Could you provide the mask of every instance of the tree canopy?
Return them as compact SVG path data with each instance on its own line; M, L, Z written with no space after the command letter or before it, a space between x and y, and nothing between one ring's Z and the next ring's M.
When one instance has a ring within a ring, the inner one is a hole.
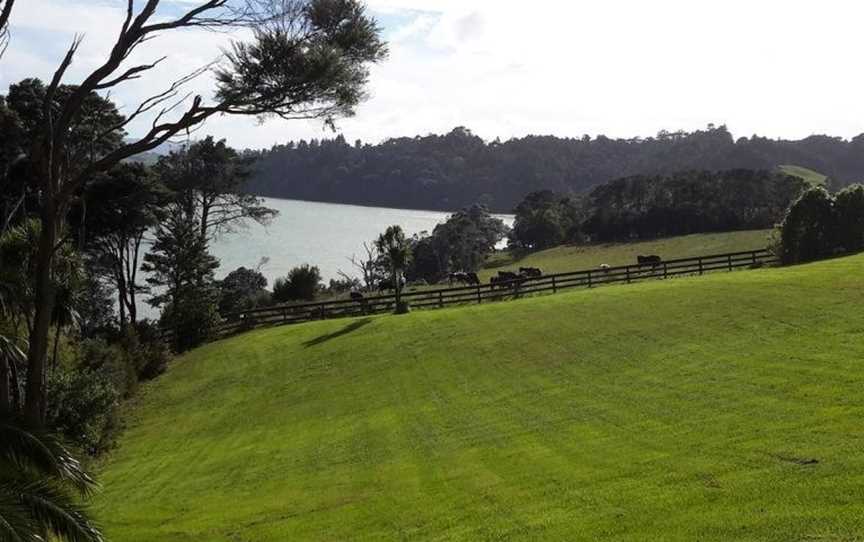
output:
M654 175L696 170L760 169L772 170L781 164L796 164L827 174L839 188L864 177L864 134L851 139L816 135L795 141L770 139L758 136L734 138L724 125L691 132L663 132L648 138L613 139L604 136L573 138L531 135L506 141L485 141L462 126L446 134L395 138L376 144L349 142L342 137L284 142L253 154L259 158L249 185L250 191L259 195L330 202L451 211L481 202L494 212L511 212L527 193L548 190L564 196L574 196L613 179L636 175Z

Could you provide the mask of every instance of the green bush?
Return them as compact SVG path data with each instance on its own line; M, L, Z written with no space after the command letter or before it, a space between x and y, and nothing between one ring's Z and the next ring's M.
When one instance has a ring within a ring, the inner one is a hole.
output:
M834 201L834 208L836 216L837 239L838 249L843 252L852 252L864 249L864 185L852 185L836 194Z
M117 371L125 362L122 351L106 345L99 340L86 345L82 352L82 364L72 368L61 366L51 372L48 381L48 395L50 399L46 412L47 424L61 434L71 443L90 455L96 455L112 446L118 422L117 409L122 392L116 382L125 383L122 371Z
M229 273L218 285L220 294L219 305L219 312L224 315L231 313L269 304L270 294L266 291L267 279L257 270L241 267Z
M212 338L219 320L219 316L214 298L203 292L199 295L190 296L181 303L167 305L161 314L160 326L173 332L172 347L177 352L183 352L206 342Z
M134 368L139 381L151 380L164 373L170 360L170 351L159 335L158 327L148 319L137 323L134 331L129 331L125 340L124 347Z
M276 303L299 300L305 300L309 301L314 300L321 287L321 275L318 267L306 264L291 269L287 277L283 278L277 278L274 284L273 294L272 298Z
M822 187L814 187L804 192L801 196L790 208L780 226L780 257L783 264L788 264L811 261L832 254L837 246L837 219L834 207L834 201L830 194Z
M823 187L815 187L808 190L791 206L779 228L774 240L776 251L783 263L787 264L810 261L840 253L856 252L864 249L864 186L853 184L832 197Z

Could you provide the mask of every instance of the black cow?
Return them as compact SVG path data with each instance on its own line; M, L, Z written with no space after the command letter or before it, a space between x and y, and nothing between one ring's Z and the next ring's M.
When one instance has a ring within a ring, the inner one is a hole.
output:
M361 302L365 300L365 298L361 292L352 291L351 293L350 291L350 296L351 300Z
M514 272L510 271L499 271L498 274L499 279L506 281L516 280L520 278L520 275Z
M644 256L642 255L638 255L637 258L638 265L642 266L649 265L655 267L663 262L661 257L656 255L650 255Z
M468 285L480 285L480 280L476 273L472 272L454 272L449 274L448 278L451 285L455 282L462 283Z
M497 277L492 277L497 279L495 282L499 288L519 288L526 279L526 277L510 271L499 271Z
M499 276L494 276L490 278L490 290L494 290L498 288L506 289L509 286L506 284L506 280Z
M542 271L540 268L530 267L519 267L519 274L525 277L534 278L542 276Z

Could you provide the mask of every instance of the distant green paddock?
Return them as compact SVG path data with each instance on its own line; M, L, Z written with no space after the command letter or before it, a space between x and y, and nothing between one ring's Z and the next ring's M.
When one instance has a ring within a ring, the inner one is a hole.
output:
M485 269L478 273L484 282L500 270L517 270L520 266L529 267L540 267L545 274L568 272L578 270L596 268L603 264L614 266L635 264L637 255L657 254L666 259L685 258L757 249L767 247L769 230L755 230L732 232L699 234L631 243L612 243L593 245L565 245L532 253L521 259L514 260L508 252L499 253L490 258Z
M144 388L130 414L127 431L99 474L104 487L94 509L113 541L460 540L862 540L864 527L864 255L798 267L719 274L395 316L334 320L257 331L208 345L179 358L162 378Z
M798 177L810 184L814 186L823 186L826 184L827 176L818 172L804 167L792 165L782 165L777 167L784 173Z

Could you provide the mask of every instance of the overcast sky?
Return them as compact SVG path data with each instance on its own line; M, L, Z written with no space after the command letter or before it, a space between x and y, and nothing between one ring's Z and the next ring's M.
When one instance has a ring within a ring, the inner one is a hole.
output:
M531 0L368 0L367 4L383 28L391 49L390 59L373 70L369 90L372 98L359 108L357 117L338 123L346 138L375 142L389 137L444 132L462 124L487 139L539 134L578 137L583 134L625 137L654 135L658 130L697 129L711 123L728 125L733 134L793 138L819 133L848 137L864 132L864 31L864 2L845 0ZM85 41L66 82L73 83L104 57L122 21L125 0L19 0L13 13L12 44L0 64L0 88L29 75L49 79L75 32L85 33ZM230 36L198 32L167 33L139 48L138 61L167 55L170 60L147 77L118 89L111 98L128 108L178 75L215 59ZM271 120L261 124L250 118L220 118L209 121L202 132L225 138L235 147L264 147L291 139L330 136L319 124ZM167 15L194 0L164 0ZM206 79L195 83L198 91L209 97L212 86Z

